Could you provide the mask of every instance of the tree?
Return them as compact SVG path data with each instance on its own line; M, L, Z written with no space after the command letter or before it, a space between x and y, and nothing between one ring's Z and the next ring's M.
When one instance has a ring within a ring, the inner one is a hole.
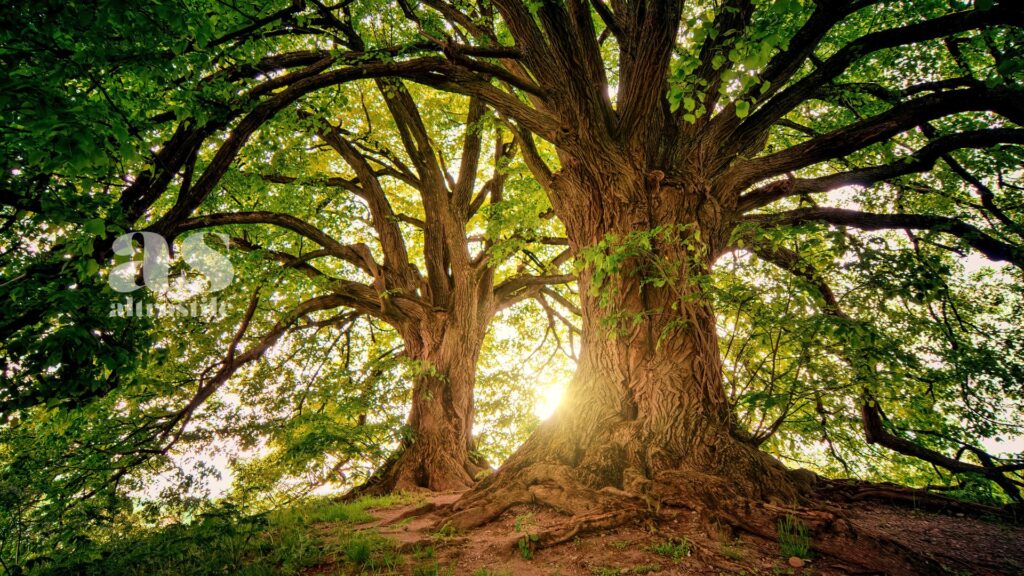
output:
M359 101L367 115L361 122L363 134L320 116L278 118L274 125L308 124L320 142L343 161L351 175L315 174L316 159L292 166L275 157L270 165L282 164L300 175L263 173L257 176L273 185L283 184L306 200L299 205L313 210L301 216L272 210L216 212L184 219L175 229L176 234L210 227L270 225L315 242L317 248L293 253L272 244L262 245L236 230L234 244L244 250L262 253L312 280L322 293L306 300L251 349L239 355L202 386L188 409L193 410L244 363L257 359L290 324L312 313L346 308L392 326L402 339L403 355L413 363L412 403L406 444L366 488L381 491L423 488L444 491L469 488L485 466L473 456L474 378L485 334L494 314L525 298L537 295L546 285L571 281L572 275L557 272L565 251L560 239L539 237L537 230L511 225L518 239L515 248L496 246L502 234L497 213L489 231L473 248L470 230L488 222L477 214L507 203L505 183L513 169L514 143L499 129L489 129L487 111L479 101L471 98L462 119L463 129L455 145L438 148L409 90L398 80L378 80L376 85L397 135L374 129L369 107L381 107L363 94ZM355 211L365 205L372 247L362 242L344 244L333 235L366 236L339 210L339 192L350 193L359 199ZM537 272L532 275L524 265L506 274L497 270L521 249L543 256L545 241L557 248L552 263L535 259ZM529 219L530 192L522 189L510 195ZM451 150L457 150L458 174L454 179L448 172ZM419 214L399 213L391 201L396 198ZM481 159L491 163L485 180L478 185ZM411 238L423 237L418 256L410 248ZM347 269L321 262L325 258L339 259ZM485 136L490 136L488 157L483 154ZM302 146L301 133L288 146ZM337 117L355 110L330 110ZM326 188L326 192L310 193L309 188ZM402 188L414 190L412 199Z
M550 284L570 281L573 276L559 272L565 241L540 236L540 230L498 220L517 147L478 99L448 98L452 106L466 106L460 144L430 133L413 98L400 79L380 78L376 84L383 98L372 114L396 127L389 141L376 129L362 94L366 133L358 135L323 118L340 110L315 110L294 108L298 99L340 84L384 75L403 47L369 48L354 28L327 11L316 17L342 33L349 50L339 56L324 50L302 50L268 55L258 48L268 23L292 27L305 5L291 4L241 27L234 20L243 15L229 10L221 31L204 30L203 36L168 40L186 44L152 56L155 60L196 53L194 68L177 81L205 92L193 109L126 114L99 81L90 95L117 112L125 134L115 160L95 163L127 182L114 205L95 207L83 223L84 237L76 240L80 281L97 291L95 272L110 260L112 232L144 227L170 238L198 229L229 226L234 230L270 224L320 246L316 251L294 254L273 244L255 244L244 230L234 246L261 254L309 278L321 290L281 315L264 334L249 335L254 315L262 310L258 286L222 361L199 378L197 390L184 406L153 426L164 454L177 441L196 412L239 368L258 360L300 322L329 323L322 315L340 307L390 324L402 337L405 355L416 364L407 444L374 482L377 491L418 487L440 490L467 488L482 468L472 455L473 377L487 326L496 313ZM80 326L112 324L99 318L105 309L81 290L73 301L54 309L46 298L30 299L13 312L4 327L14 368L3 399L7 411L48 401L82 402L109 392L129 369L116 333L91 333ZM351 224L307 213L301 217L257 199L260 210L224 211L195 216L206 207L230 205L215 193L252 139L281 125L282 119L305 127L344 161L349 174L317 177L315 165L300 165L300 174L256 174L266 182L305 194L320 188L316 200L297 204L302 208L328 209L339 191L354 194L369 212L369 241L346 244L338 239ZM49 219L58 215L43 205L71 175L53 173L67 167L26 155L12 160L14 181L37 184L11 204L10 224L22 224L20 216L29 210ZM5 287L12 296L26 292L28 283L62 289L69 275L59 263L70 242L47 238L48 255L11 264ZM97 60L117 70L126 56L87 31L80 40L96 44ZM88 341L90 347L77 346L72 362L59 328L67 308L78 318L68 338ZM391 196L418 192L420 217L395 213ZM528 189L511 195L523 208L518 215L537 225ZM96 188L93 164L72 156L87 168L76 171L77 185ZM139 153L120 150L130 145L156 150L137 175ZM533 258L528 264L498 272L519 250ZM318 74L341 60L357 64L332 77ZM142 66L119 78L144 79L154 72ZM14 101L16 117L30 119L35 112ZM44 149L48 144L20 142L16 149ZM349 329L353 317L342 314L333 320ZM482 159L490 164L486 180L479 185ZM53 344L30 347L42 332ZM96 358L105 356L106 370L96 371ZM486 234L470 239L470 230L483 227ZM408 238L421 235L423 244L411 247ZM56 8L61 17L73 19L73 11ZM150 57L150 53L129 41L129 48ZM480 209L498 215L490 225ZM317 260L336 260L327 271ZM44 139L52 127L40 121ZM87 68L85 75L102 76L101 71ZM220 60L234 58L236 63L222 67ZM331 223L332 235L319 228Z
M722 385L715 319L703 285L715 261L753 228L792 226L814 222L871 230L904 229L946 234L992 259L1023 265L1012 218L995 216L993 194L979 212L994 219L983 229L960 215L908 212L888 206L893 213L818 207L766 211L790 198L891 181L929 170L958 151L1021 143L1021 102L1018 82L1020 13L1002 2L969 8L921 6L874 21L882 6L874 2L821 2L805 8L786 2L763 7L742 0L707 9L673 3L523 3L495 2L519 57L486 69L524 99L489 84L422 78L423 82L476 95L557 149L559 167L554 174L536 155L529 163L565 226L572 251L586 263L579 276L584 342L579 367L562 408L491 478L456 505L455 523L470 526L485 521L518 502L537 501L577 515L582 526L605 525L630 515L638 495L668 503L702 503L717 509L733 495L759 500L796 498L802 488L780 465L757 450L735 426ZM901 69L899 76L885 73L896 50L939 55L929 77ZM450 4L431 2L453 27L491 43L499 41ZM833 113L821 130L792 121L798 114L817 109ZM965 38L976 38L980 47L964 55ZM858 81L873 71L882 81ZM980 127L984 117L996 126Z

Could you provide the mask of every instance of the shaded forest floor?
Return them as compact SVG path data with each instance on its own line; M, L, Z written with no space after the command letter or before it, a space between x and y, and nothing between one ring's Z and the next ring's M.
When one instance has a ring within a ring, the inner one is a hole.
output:
M780 542L743 534L712 534L689 511L664 511L658 523L637 523L614 531L584 534L567 543L533 552L528 548L529 536L565 519L541 508L520 507L506 513L498 521L467 533L435 528L441 517L436 513L407 517L426 502L419 500L367 511L375 519L343 527L327 521L312 527L319 537L338 553L324 557L323 563L305 570L303 574L398 574L416 576L450 575L457 576L568 576L583 575L604 576L640 574L744 574L748 575L853 574L876 573L826 557L803 553L807 560L799 560L780 548ZM905 507L861 503L843 510L850 520L923 555L957 575L1024 575L1024 527L957 514L936 514ZM459 494L431 495L429 502L440 507L457 499ZM378 542L366 550L354 542Z

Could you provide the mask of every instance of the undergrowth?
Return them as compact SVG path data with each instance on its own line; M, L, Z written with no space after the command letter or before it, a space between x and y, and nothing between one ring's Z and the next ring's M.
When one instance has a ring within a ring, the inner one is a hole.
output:
M669 539L649 546L648 550L676 561L680 561L681 559L689 556L691 552L691 545L687 538L674 539L674 537Z
M399 568L403 562L390 540L368 531L354 532L351 526L372 519L368 509L394 505L411 501L409 496L383 496L343 502L319 499L294 507L251 516L229 506L201 515L187 523L176 523L161 527L139 528L102 539L82 539L73 545L33 559L26 572L26 576L56 576L60 575L103 576L114 574L126 576L209 576L229 574L243 576L290 576L321 564L335 564L350 567L341 572L356 574L389 574ZM327 524L330 529L317 529Z

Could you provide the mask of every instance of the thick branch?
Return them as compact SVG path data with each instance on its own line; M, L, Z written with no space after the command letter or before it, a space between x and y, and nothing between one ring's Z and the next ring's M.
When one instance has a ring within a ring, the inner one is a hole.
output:
M1001 114L1017 124L1024 125L1024 104L1019 93L1013 90L964 89L926 95L896 106L885 112L817 137L774 154L742 162L736 167L741 189L754 182L769 177L847 155L932 120L953 114L970 111L993 111Z
M258 105L242 119L217 151L207 168L192 187L188 195L179 197L174 206L153 226L153 230L166 232L172 230L179 221L189 216L205 199L226 172L238 153L255 131L276 114L306 94L326 87L364 78L377 78L390 76L415 75L435 72L439 67L450 66L442 59L429 57L395 62L371 62L331 71L324 71L331 63L330 59L324 59L298 73L288 76L296 80L282 91Z
M557 274L553 275L522 275L513 277L495 286L494 294L498 309L503 309L526 298L532 297L541 291L544 287L555 284L563 284L575 281L576 277L570 274Z
M901 27L870 33L848 44L824 62L813 72L769 100L739 126L728 145L728 152L733 153L744 150L770 128L778 120L804 102L821 86L827 84L864 56L885 49L940 38L968 30L998 25L1024 26L1024 16L1008 2L1003 2L989 10L968 10ZM830 25L824 18L807 40L813 43L820 41L820 26ZM793 64L780 63L777 67L779 71L793 73L790 69ZM776 71L775 76L787 76ZM803 46L803 54L810 55Z
M253 212L219 213L190 218L184 221L176 227L175 232L180 233L201 228L235 224L269 224L287 229L312 240L326 249L327 253L351 263L375 278L380 275L380 265L374 261L372 254L366 244L343 244L306 221L289 214L263 211Z
M851 185L867 186L903 175L928 171L933 168L937 160L953 150L965 148L986 148L1002 143L1024 144L1024 129L993 129L966 132L939 137L910 156L904 157L891 164L868 167L818 178L804 179L791 178L772 182L739 197L737 211L744 212L764 206L785 197L824 192Z
M383 295L378 293L379 287L369 286L358 282L329 276L306 262L318 252L311 252L302 256L296 256L282 252L263 248L244 239L232 238L231 247L248 252L260 252L267 258L280 263L287 268L293 268L320 285L324 285L336 296L343 299L342 304L368 316L378 318L393 325L398 325L411 319L425 319L427 304L413 296L400 293Z
M394 286L413 294L418 289L418 277L409 262L408 251L393 209L381 184L379 179L367 160L345 137L341 130L333 125L328 124L317 132L318 136L340 155L355 172L360 185L357 193L367 204L371 217L371 224L377 233L384 256L384 264L386 268L393 271L398 276L391 280Z
M463 137L463 148L460 160L459 176L453 191L451 202L454 208L464 219L468 217L469 208L476 181L476 174L482 147L482 129L479 124L486 110L478 98L471 98Z
M862 8L878 2L880 0L870 0L855 2L842 0L815 2L815 9L811 16L790 40L788 48L771 59L762 74L762 79L770 83L769 88L761 97L768 98L778 92L800 68L806 59L813 54L814 50L829 31L845 17Z
M942 216L915 214L888 214L870 213L838 208L814 207L803 208L775 214L748 216L744 220L756 222L764 226L796 225L811 222L819 222L868 230L901 229L915 229L946 233L957 237L992 260L1008 262L1020 268L1024 268L1024 249L991 237L976 227L959 219Z

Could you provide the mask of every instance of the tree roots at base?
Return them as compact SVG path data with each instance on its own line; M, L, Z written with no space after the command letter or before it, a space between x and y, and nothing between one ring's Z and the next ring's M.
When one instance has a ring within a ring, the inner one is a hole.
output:
M968 509L977 513L991 513L995 508L959 502L941 495L930 501L924 492L891 485L819 480L813 492L786 503L760 500L744 496L731 489L725 480L698 473L675 471L647 484L643 493L609 487L594 489L575 480L568 466L535 464L519 470L513 483L507 478L492 478L447 507L422 510L421 514L433 512L442 514L437 526L450 525L462 531L470 530L496 520L511 508L526 505L539 505L568 516L565 522L539 530L529 546L539 549L558 545L590 532L611 530L642 521L655 524L675 515L672 510L686 510L695 514L708 534L746 534L771 542L779 541L778 522L787 516L803 524L812 536L809 546L812 551L853 572L880 572L907 574L946 574L950 569L928 553L913 548L850 518L843 506L825 499L841 492L845 495L839 502L861 502L878 498L886 503L906 501L901 496L913 494L919 507L949 510Z

